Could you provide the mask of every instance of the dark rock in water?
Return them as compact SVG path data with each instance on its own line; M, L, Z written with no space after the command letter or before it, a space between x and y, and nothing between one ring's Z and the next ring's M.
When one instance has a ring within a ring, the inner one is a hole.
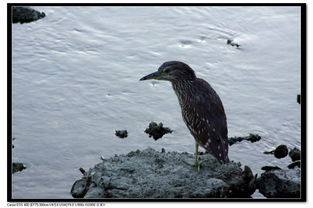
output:
M277 166L263 166L261 169L265 171L277 170L281 170L282 169Z
M287 156L288 154L288 149L286 145L281 145L277 146L277 147L274 152L274 155L275 157L281 159L279 158L283 158Z
M86 172L83 168L79 168L79 171L84 175Z
M297 101L300 105L301 103L301 95L299 93L297 96Z
M21 171L27 168L23 163L15 162L13 162L13 173L15 173L19 171Z
M259 141L261 138L262 137L257 134L249 134L249 136L243 137L230 137L228 140L230 146L238 142L240 142L244 140L249 141L253 143Z
M15 148L14 144L12 144L12 148ZM14 138L12 138L12 141L16 139Z
M71 195L75 198L83 198L86 194L89 188L90 184L90 178L86 177L83 178L78 180L73 184L71 191Z
M14 6L12 12L13 12L13 16L12 19L13 23L27 23L38 20L39 19L43 18L46 16L44 12L39 12L33 9L28 7L24 7Z
M301 166L301 161L296 161L288 165L288 168L291 169L295 168L296 167L300 168Z
M158 140L160 138L165 134L170 133L172 133L172 130L170 128L164 127L163 126L162 122L159 123L159 126L157 123L153 122L150 123L148 128L146 128L145 133L149 134L149 138L150 137L152 136L154 140Z
M289 155L293 162L299 160L300 160L301 156L301 151L299 149L295 148L294 148L290 150Z
M265 197L272 198L300 198L300 193L301 175L301 171L298 167L294 169L282 170L276 170L268 171L264 173L262 173L260 178L257 179L257 182L260 193L262 193Z
M281 145L277 146L275 150L267 151L264 152L264 154L274 154L275 157L279 159L282 158L286 157L288 154L288 149L286 145Z
M128 136L128 134L127 130L116 130L115 133L115 135L121 138L124 138Z
M238 49L240 45L237 43L233 41L235 40L232 40L228 39L227 42L228 45L235 46L236 46Z
M212 155L208 154L200 156L202 160L206 159L201 165L200 173L196 168L185 163L184 161L194 161L194 155L188 153L166 152L164 151L160 152L149 148L142 151L133 151L125 155L115 156L111 158L105 159L90 170L85 172L83 179L76 181L73 186L71 192L74 197L95 198L143 198L213 198L250 197L255 190L255 182L256 176L254 176L250 168L246 166L243 171L240 164L232 162L225 164L220 164Z

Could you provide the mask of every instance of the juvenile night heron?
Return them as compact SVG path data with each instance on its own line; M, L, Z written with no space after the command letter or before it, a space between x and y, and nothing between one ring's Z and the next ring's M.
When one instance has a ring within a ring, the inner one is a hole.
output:
M228 155L228 134L226 117L223 105L218 95L212 87L204 80L196 77L195 72L185 63L177 61L170 61L162 64L157 71L141 78L140 80L148 80L153 79L170 81L179 101L181 107L183 119L189 130L195 139L196 143L196 160L193 165L199 169L202 161L200 161L198 154L199 145L201 146L216 158L222 163L226 163L229 162Z

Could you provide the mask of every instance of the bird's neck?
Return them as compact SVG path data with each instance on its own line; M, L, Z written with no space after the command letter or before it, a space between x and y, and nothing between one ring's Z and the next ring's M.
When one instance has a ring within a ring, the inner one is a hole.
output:
M179 81L176 81L172 82L172 86L178 98L180 104L182 105L186 99L188 99L192 98L195 94L194 80L183 80Z

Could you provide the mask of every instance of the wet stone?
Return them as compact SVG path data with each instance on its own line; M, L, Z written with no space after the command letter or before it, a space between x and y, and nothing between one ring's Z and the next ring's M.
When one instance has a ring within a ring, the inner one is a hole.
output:
M40 12L33 9L29 7L25 7L15 6L12 11L13 13L13 19L12 17L13 23L27 23L38 20L45 17L46 16L44 12Z
M290 150L289 155L293 162L294 161L300 160L301 156L301 152L298 148L294 148Z
M128 134L127 130L116 130L115 133L116 136L120 138L125 138L129 135Z
M267 171L261 174L261 177L257 179L257 186L259 190L265 197L270 198L299 198L300 196L301 171L298 167L293 169L281 170L275 170Z
M295 168L296 167L300 168L301 166L301 161L296 161L288 165L288 168L291 169Z
M274 152L274 156L277 158L283 158L287 156L288 154L288 149L286 145L279 145Z
M142 199L147 198L228 198L245 197L249 198L255 190L255 177L250 168L246 166L242 169L240 163L231 162L226 164L221 164L210 154L201 155L200 158L203 162L199 171L194 167L185 163L184 161L194 161L194 155L189 153L167 152L157 151L148 147L149 149L133 151L125 155L121 155L115 156L96 165L92 168L84 175L83 179L87 177L91 179L89 184L86 180L79 179L73 185L71 192L73 197L88 198L118 198L122 199L131 198L138 198ZM114 162L117 157L119 162Z
M228 39L226 43L229 45L231 45L231 46L239 48L241 46L233 40L229 39Z
M280 145L278 146L277 146L275 150L267 151L264 152L264 154L274 154L275 157L279 159L286 157L288 154L288 149L286 145Z
M87 181L86 179L81 179L79 180L78 180L74 183L72 187L71 194L74 198L82 198L87 192L87 187L86 189Z
M265 171L277 170L281 170L281 168L277 166L263 166L261 169Z
M17 162L13 162L13 173L15 173L23 170L27 168L23 163Z
M230 137L228 140L230 146L238 142L245 141L243 140L250 141L252 143L259 141L261 138L262 137L257 134L249 134L249 136L243 137Z
M158 140L159 138L164 137L162 136L168 133L172 133L172 130L171 129L167 127L163 127L163 123L161 122L158 124L154 122L152 122L150 123L148 128L146 128L145 133L149 134L149 137L153 137L154 140Z

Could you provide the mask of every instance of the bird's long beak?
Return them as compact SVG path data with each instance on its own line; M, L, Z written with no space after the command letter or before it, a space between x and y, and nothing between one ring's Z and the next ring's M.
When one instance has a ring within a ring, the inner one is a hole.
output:
M155 79L159 79L162 75L163 74L158 71L157 71L155 72L154 72L141 78L140 81L147 80Z

